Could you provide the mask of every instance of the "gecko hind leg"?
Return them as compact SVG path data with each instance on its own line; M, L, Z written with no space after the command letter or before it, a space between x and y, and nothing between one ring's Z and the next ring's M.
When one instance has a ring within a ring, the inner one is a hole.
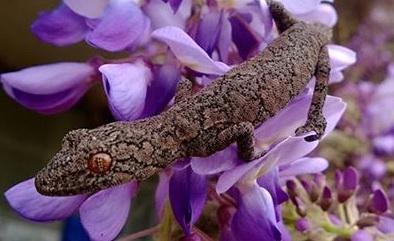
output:
M299 22L299 21L294 18L284 7L282 3L270 0L266 0L269 7L272 16L279 32L280 34L295 24Z
M192 95L193 93L193 82L190 80L186 78L182 78L177 85L176 89L175 98L175 103L177 103Z
M315 131L317 135L312 135L305 138L305 140L309 142L317 140L321 138L324 134L327 122L323 114L323 108L327 93L327 87L329 78L330 68L328 50L326 46L323 46L319 54L319 58L315 72L316 80L314 91L310 108L309 108L307 120L304 126L300 127L296 130L296 135L302 135L306 133L311 131Z
M237 143L238 153L238 157L246 161L250 161L260 157L266 152L264 151L260 151L255 149L254 144L254 127L252 123L248 122L242 122L233 125L219 133L218 137L218 141L226 145L235 142Z

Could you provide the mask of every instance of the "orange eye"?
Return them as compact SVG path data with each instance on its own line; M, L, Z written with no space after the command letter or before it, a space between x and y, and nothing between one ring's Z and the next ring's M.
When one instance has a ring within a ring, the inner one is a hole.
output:
M96 153L89 158L88 163L88 168L91 172L98 173L98 174L103 173L109 170L111 166L112 160L111 156L106 153Z

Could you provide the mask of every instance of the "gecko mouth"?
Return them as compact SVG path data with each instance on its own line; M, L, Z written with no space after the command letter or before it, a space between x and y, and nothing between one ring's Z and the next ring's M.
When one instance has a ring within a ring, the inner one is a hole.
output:
M50 175L53 173L49 173L45 168L38 172L35 178L35 186L37 191L41 194L47 196L68 196L72 195L81 194L80 188L73 186L75 187L61 185L61 183L67 183L67 178L63 176L55 175Z

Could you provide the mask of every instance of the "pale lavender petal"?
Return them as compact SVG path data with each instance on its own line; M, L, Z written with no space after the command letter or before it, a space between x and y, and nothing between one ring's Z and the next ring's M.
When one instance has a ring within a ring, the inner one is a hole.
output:
M227 148L221 151L215 153L208 157L193 157L191 160L191 166L194 172L201 175L210 175L219 173L225 171L229 170L241 164L243 162L238 159L237 148L235 145L232 145Z
M85 22L85 19L71 11L66 5L62 4L57 8L50 12L42 12L38 18L31 26L32 31L41 41L50 43L59 46L63 46L76 43L84 39L85 36L89 29Z
M268 36L270 35L273 24L271 13L269 10L269 8L266 1L264 0L260 0L259 2L261 11L262 13L262 21L264 24L264 37L266 41L268 40Z
M171 169L167 168L159 173L159 181L156 188L155 199L155 204L157 217L161 220L163 213L163 211L166 200L168 200L169 188L169 183L171 175Z
M337 13L334 7L330 4L325 3L321 3L321 4L317 6L317 8L310 12L295 16L298 17L296 18L305 21L320 22L328 26L332 27L336 24L338 17Z
M169 188L169 196L174 215L177 221L180 225L186 235L190 235L192 227L197 220L204 206L207 193L207 181L205 177L194 173L190 167L175 172L172 177L170 181Z
M372 139L374 153L380 154L383 155L394 155L394 135L383 135L385 136L380 135L373 138L373 141Z
M153 75L152 80L150 84L147 89L147 91L144 110L140 117L141 118L149 117L153 115L157 115L158 113L162 112L167 105L174 96L175 94L177 84L181 78L180 69L170 64L166 64L164 65L155 67L153 70Z
M114 116L117 120L133 120L139 118L144 108L147 89L149 83L151 79L151 74L150 69L139 63L135 64L124 63L122 64L106 64L101 66L99 70L103 75L103 83L108 100L109 106Z
M220 43L218 46L218 50L220 57L221 60L226 63L228 62L229 53L232 42L231 39L232 33L231 24L227 18L223 17L222 27L220 33L218 42Z
M165 0L168 1L172 9L173 9L174 13L176 13L179 7L182 2L182 0Z
M168 26L156 30L152 32L152 37L158 40L163 42L169 46L171 50L180 62L190 68L200 73L221 75L229 70L229 67L224 63L212 60L206 52L187 34L181 29L177 27L172 26Z
M92 77L95 72L93 68L87 64L81 63L59 63L55 64L45 65L27 68L19 71L2 74L0 80L6 93L16 101L25 107L44 114L51 114L60 112L68 109L74 105L84 94L89 89L92 84Z
M176 170L182 170L188 167L189 165L190 167L190 158L181 158L171 165L171 169Z
M264 188L269 192L272 197L274 204L275 207L288 199L288 195L287 194L282 188L279 183L279 168L275 168L273 169L257 179L257 181L258 185ZM277 221L279 221L280 214L278 212L277 215Z
M308 174L321 172L325 170L328 166L328 163L326 159L322 158L302 158L288 164L283 167L281 166L280 174L281 178L283 178L304 174Z
M374 239L370 233L363 229L362 230L358 230L353 233L350 240L353 241L373 241Z
M277 113L274 117L269 119L258 128L255 131L255 135L259 142L270 144L279 139L290 135L294 135L295 129L305 123L307 117L307 113L311 102L312 92L299 98L294 101L284 109ZM324 137L325 136L332 132L345 110L346 104L339 97L327 96L325 104L323 108L323 114L327 121L327 126Z
M97 241L104 241L113 240L118 235L127 219L131 204L131 200L138 190L138 186L137 182L131 182L101 191L89 197L80 207L80 215L82 224L92 240Z
M87 197L87 195L81 195L62 197L56 197L44 196L38 193L34 184L34 178L31 178L16 185L7 190L4 195L11 207L20 215L30 220L41 222L46 222L64 219L73 214L84 201Z
M379 221L378 228L381 232L386 233L394 233L394 219L390 217L385 217L387 216L380 215L379 217Z
M102 16L106 7L110 1L111 0L82 0L84 1L76 0L63 0L63 1L71 10L80 15L92 19L97 18Z
M6 73L0 75L1 79L1 82L19 90L38 95L43 95L56 93L73 87L82 83L88 84L95 72L93 68L89 65L84 63L79 63L66 62L62 63L58 63L45 65L42 65L26 68L19 71Z
M281 241L292 241L293 239L289 231L285 225L282 220L281 221L276 224L278 225L276 225L279 230L279 231L281 234Z
M144 13L148 16L151 21L152 29L156 29L161 28L167 26L175 26L183 29L186 24L186 20L190 17L191 11L191 1L183 0L177 12L174 14L172 9L170 5L165 3L161 0L150 0L144 7Z
M131 0L112 0L109 4L103 17L95 27L92 32L88 33L86 39L88 43L103 49L110 51L118 51L134 47L147 36L150 26L150 20L144 15L139 6L138 6Z
M216 187L216 192L219 194L225 193L227 191L233 186L245 175L257 165L263 158L260 158L247 163L242 164L228 171L226 171L222 174L220 176L217 182Z
M327 45L329 53L330 61L330 67L333 69L338 70L342 70L347 67L355 63L356 61L356 53L352 50L348 48L338 45L328 44L330 45Z
M278 0L283 3L286 9L293 14L303 14L315 10L320 3L320 0L301 0L297 1L289 0Z
M240 190L241 194L241 198L238 209L233 218L231 228L236 240L242 240L257 241L264 240L266 241L281 240L281 235L276 225L275 213L274 212L275 208L272 201L272 198L267 190L255 184L251 187L248 187L244 190Z
M203 18L199 21L195 36L194 38L197 44L205 50L209 56L212 56L213 51L214 51L220 35L220 31L222 27L222 23L224 18L223 16L223 12L209 12L203 16Z
M266 153L263 157L244 164L240 165L235 168L225 172L220 176L217 182L216 189L217 193L223 193L233 186L236 182L242 178L257 178L265 173L269 172L275 165L280 164L284 164L289 163L295 160L300 158L309 153L317 146L318 142L306 142L303 135L298 137L289 137L284 140L278 144ZM253 175L253 177L244 176L249 172L249 175Z

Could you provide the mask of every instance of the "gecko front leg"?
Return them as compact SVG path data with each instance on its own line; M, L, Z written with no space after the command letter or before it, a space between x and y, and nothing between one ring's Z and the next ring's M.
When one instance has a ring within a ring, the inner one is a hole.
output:
M193 93L193 82L190 80L186 78L182 78L178 84L176 89L175 98L175 103L177 103L192 95Z
M323 114L323 108L325 100L327 93L327 87L329 78L330 68L328 51L327 46L323 46L319 54L319 58L315 72L316 81L313 95L311 105L308 112L307 120L304 126L300 127L296 130L296 135L302 135L306 133L311 131L315 131L317 135L312 135L305 138L305 140L310 142L321 138L324 133L327 123L325 118Z
M238 152L238 157L246 161L250 161L254 159L258 158L266 152L259 151L255 149L254 144L254 127L252 123L248 122L242 122L233 125L219 133L218 137L218 141L224 145L222 146L226 146L234 142L238 143L237 144Z
M294 18L284 7L282 3L270 0L266 0L269 7L272 17L274 20L276 25L279 32L280 33L284 32L286 30L291 27L295 24L299 22L299 21Z

